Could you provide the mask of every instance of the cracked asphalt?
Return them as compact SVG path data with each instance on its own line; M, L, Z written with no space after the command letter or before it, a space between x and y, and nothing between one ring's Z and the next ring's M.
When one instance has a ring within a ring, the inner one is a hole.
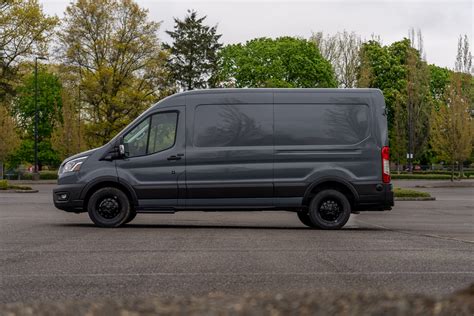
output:
M467 287L474 282L474 188L422 188L436 197L437 201L397 202L395 208L389 212L367 212L352 216L345 228L339 231L320 231L307 228L300 223L293 212L184 212L173 214L139 214L133 222L125 227L116 229L103 229L94 227L86 214L71 214L55 209L52 202L51 191L54 185L43 184L33 186L40 192L28 194L0 192L0 303L93 300L135 298L157 295L161 297L218 294L240 295L247 293L290 293L306 291L371 292L419 293L429 295L446 295ZM395 185L408 187L423 183L415 181L398 181Z

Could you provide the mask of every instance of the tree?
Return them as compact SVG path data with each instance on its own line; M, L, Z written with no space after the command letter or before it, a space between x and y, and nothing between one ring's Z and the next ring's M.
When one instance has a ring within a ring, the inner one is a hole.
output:
M15 123L13 119L10 115L9 110L4 106L0 104L0 179L4 178L3 177L3 170L4 162L6 161L10 154L14 152L17 148L19 144L19 138L16 132L15 127Z
M430 91L429 70L427 64L421 59L420 52L416 49L411 48L408 52L407 63L407 85L406 94L408 126L408 152L413 154L414 159L422 160L424 155L428 154L429 136L429 126L432 103ZM413 167L411 158L409 164L409 170L412 171ZM423 45L419 44L421 48Z
M264 38L253 39L243 44L227 45L220 54L221 61L220 72L218 76L221 86L250 87L336 87L337 83L330 63L322 57L317 47L312 43L306 40L292 37L281 37L276 39Z
M59 36L61 47L61 54L66 64L72 67L80 79L82 116L85 121L85 135L88 146L98 146L106 143L119 131L151 104L170 93L165 66L168 54L161 49L157 35L160 23L148 21L148 11L141 8L131 0L77 0L67 8L62 29Z
M182 20L174 19L175 24L174 31L165 31L173 40L173 44L164 44L163 47L169 50L170 54L168 66L170 71L171 77L182 90L190 90L211 87L215 85L214 79L218 66L218 53L222 46L219 42L221 35L217 33L217 26L210 26L204 25L205 16L198 18L197 11L188 11L188 15Z
M59 22L56 17L50 17L44 14L37 0L5 0L0 3L0 102L4 102L6 97L14 95L18 77L18 64L20 59L28 57L33 54L37 54L46 51L45 45L50 39L55 27Z
M405 103L401 95L395 100L393 107L393 112L394 122L391 130L391 134L390 151L391 159L395 162L397 167L397 171L400 172L400 166L406 163L407 143L408 138L407 135L407 113Z
M61 94L62 86L57 76L44 70L40 69L38 72L38 96L37 100L38 116L38 158L39 170L44 164L48 165L57 166L60 162L58 157L51 145L51 136L54 130L62 120L62 101ZM19 148L12 156L11 161L17 164L24 162L34 163L34 136L35 102L35 75L29 75L23 80L23 85L18 88L18 96L13 104L12 112L17 121L17 125L21 131L21 144Z
M356 86L357 82L358 68L360 64L360 55L359 53L362 42L360 37L354 32L349 33L348 31L344 30L343 32L339 32L334 35L324 37L322 32L314 33L309 40L317 45L323 57L327 59L332 65L336 75L339 86L345 88L352 88Z
M429 71L426 63L421 59L418 51L411 46L410 40L405 39L384 47L377 41L368 41L361 46L361 64L359 68L358 87L366 87L379 88L383 91L387 105L390 141L391 146L399 148L397 150L403 151L402 146L406 146L405 153L409 152L409 146L417 161L427 160L429 125L429 114L431 110L432 103L430 91ZM412 132L406 133L407 140L401 140L400 136L403 129ZM395 122L395 114L398 110L397 118L406 120ZM397 105L398 109L395 112L395 106L398 102L402 103ZM395 124L398 131L394 131Z
M469 47L469 43L467 35L464 35L464 39L462 36L459 36L458 43L458 50L456 58L455 67L455 71L469 74L473 72L472 65L472 55Z
M60 65L57 70L59 76L63 85L63 89L61 94L63 106L62 107L62 115L63 119L53 132L51 139L53 149L57 152L61 160L63 160L72 155L86 150L87 148L84 136L84 121L81 116L81 91L79 83L80 79L77 75L76 71L70 67L64 65Z
M460 164L469 157L472 150L474 133L473 122L470 112L469 98L464 95L462 88L462 80L460 74L456 73L453 77L449 86L445 94L445 103L440 107L438 111L433 111L432 116L432 135L431 140L433 148L440 159L452 164L451 182L454 176L454 163Z
M434 65L429 65L430 91L431 95L435 102L435 105L438 109L439 102L443 102L444 97L446 89L449 85L449 81L451 76L452 76L453 72L446 68L444 68Z

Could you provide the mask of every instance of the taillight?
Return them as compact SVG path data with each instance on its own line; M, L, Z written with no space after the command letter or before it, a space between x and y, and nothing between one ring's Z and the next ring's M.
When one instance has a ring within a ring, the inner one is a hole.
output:
M386 147L383 147L381 152L382 160L382 177L383 183L390 183L391 179L390 172L390 149L388 146L384 146Z

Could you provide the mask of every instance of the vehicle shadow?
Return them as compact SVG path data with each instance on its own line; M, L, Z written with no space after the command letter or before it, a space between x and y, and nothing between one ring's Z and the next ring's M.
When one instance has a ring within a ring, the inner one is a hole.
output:
M325 232L325 230L315 229L303 226L299 227L277 226L240 225L229 225L225 224L221 225L195 224L138 224L130 223L118 228L121 229L148 229L152 228L157 229L220 229L227 230L236 229L243 230L241 229L256 230L290 230L313 231L318 231ZM338 231L387 231L387 229L376 227L345 227ZM72 227L77 227L90 228L105 229L96 226L91 223L60 223L53 226Z

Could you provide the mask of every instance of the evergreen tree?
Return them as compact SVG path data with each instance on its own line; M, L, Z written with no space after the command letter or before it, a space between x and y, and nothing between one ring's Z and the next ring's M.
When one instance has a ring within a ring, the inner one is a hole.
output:
M188 15L182 20L175 18L175 26L173 31L165 31L173 40L173 44L163 44L164 48L170 50L169 66L170 74L172 78L181 89L186 90L190 90L211 87L215 87L214 78L218 65L218 52L223 45L219 42L221 35L216 33L217 29L217 25L212 27L203 24L207 16L198 17L197 12L188 10Z

